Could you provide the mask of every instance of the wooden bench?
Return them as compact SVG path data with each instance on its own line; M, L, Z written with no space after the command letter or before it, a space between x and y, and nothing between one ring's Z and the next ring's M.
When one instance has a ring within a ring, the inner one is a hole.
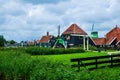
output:
M95 69L99 68L99 65L102 64L107 64L102 66L103 67L107 66L106 65L110 67L112 67L118 65L119 65L120 61L120 59L118 58L120 55L120 54L114 54L116 55L112 55L100 56L91 57L83 58L79 58L71 59L71 62L77 62L75 65L75 63L71 66L73 67L77 67L78 69L78 71L80 71L80 67L85 67L89 66L94 65L94 67L90 69Z

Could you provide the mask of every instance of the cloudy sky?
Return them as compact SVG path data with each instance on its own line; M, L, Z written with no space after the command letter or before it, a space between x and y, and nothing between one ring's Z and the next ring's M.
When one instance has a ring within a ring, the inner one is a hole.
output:
M14 40L18 42L22 41L23 40L37 40L41 38L41 36L46 35L47 30L51 35L57 35L57 28L59 24L61 27L61 33L66 29L73 23L75 23L77 24L90 35L92 24L94 24L94 31L98 31L99 33L99 37L104 37L104 36L106 33L117 25L120 26L120 0L0 0L0 35L2 35L4 36L6 40Z

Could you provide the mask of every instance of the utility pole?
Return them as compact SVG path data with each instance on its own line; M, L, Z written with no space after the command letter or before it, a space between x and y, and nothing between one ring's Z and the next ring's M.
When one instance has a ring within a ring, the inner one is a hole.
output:
M58 37L60 37L60 24L58 27Z
M94 24L92 24L92 33L94 29Z

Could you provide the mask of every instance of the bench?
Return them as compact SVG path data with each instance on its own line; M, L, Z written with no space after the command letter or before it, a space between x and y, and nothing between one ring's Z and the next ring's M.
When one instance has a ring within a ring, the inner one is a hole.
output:
M90 69L95 69L99 68L100 63L101 64L106 64L101 67L105 67L106 65L110 67L116 66L119 65L120 61L120 59L118 58L120 55L120 54L114 54L116 55L112 55L98 56L93 57L79 58L71 59L71 62L77 62L77 64L74 63L72 66L73 67L77 67L79 72L81 67L85 67L94 65L94 67Z

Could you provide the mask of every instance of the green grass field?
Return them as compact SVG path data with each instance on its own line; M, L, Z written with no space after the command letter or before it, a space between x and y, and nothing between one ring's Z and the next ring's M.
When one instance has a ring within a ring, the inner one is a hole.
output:
M115 67L111 68L105 67L106 68L96 69L92 71L88 72L87 72L85 68L82 68L83 70L77 73L76 72L76 76L80 74L81 80L120 80L120 76L119 78L120 74L120 70L119 72L120 67ZM100 52L102 53L88 51L84 53L77 53L69 54L55 55L47 55L37 56L33 56L34 58L38 57L36 58L42 58L40 57L44 58L43 57L52 61L53 62L63 62L61 63L68 65L71 69L71 66L72 62L71 64L70 59L75 58L80 58L87 57L98 56L109 55L106 53L110 51L105 52L105 51ZM80 80L78 79L77 79L75 80ZM74 68L73 70L75 70Z
M71 64L70 59L75 58L81 58L88 57L97 56L108 55L107 52L103 52L99 53L97 52L87 51L84 53L73 53L69 54L55 55L47 55L37 56L33 56L34 58L37 57L43 57L52 61L55 62L57 61L60 62L70 65Z
M103 52L98 53L98 52L87 51L83 53L77 53L54 55L33 55L35 56L26 53L24 50L20 49L10 49L8 50L0 50L0 80L120 80L120 67L118 67L108 68L108 67L100 69L96 69L92 71L87 71L84 67L80 72L76 72L76 70L72 68L71 69L71 64L70 59L75 58L81 58L86 57L97 56L108 55L107 52L101 51Z

